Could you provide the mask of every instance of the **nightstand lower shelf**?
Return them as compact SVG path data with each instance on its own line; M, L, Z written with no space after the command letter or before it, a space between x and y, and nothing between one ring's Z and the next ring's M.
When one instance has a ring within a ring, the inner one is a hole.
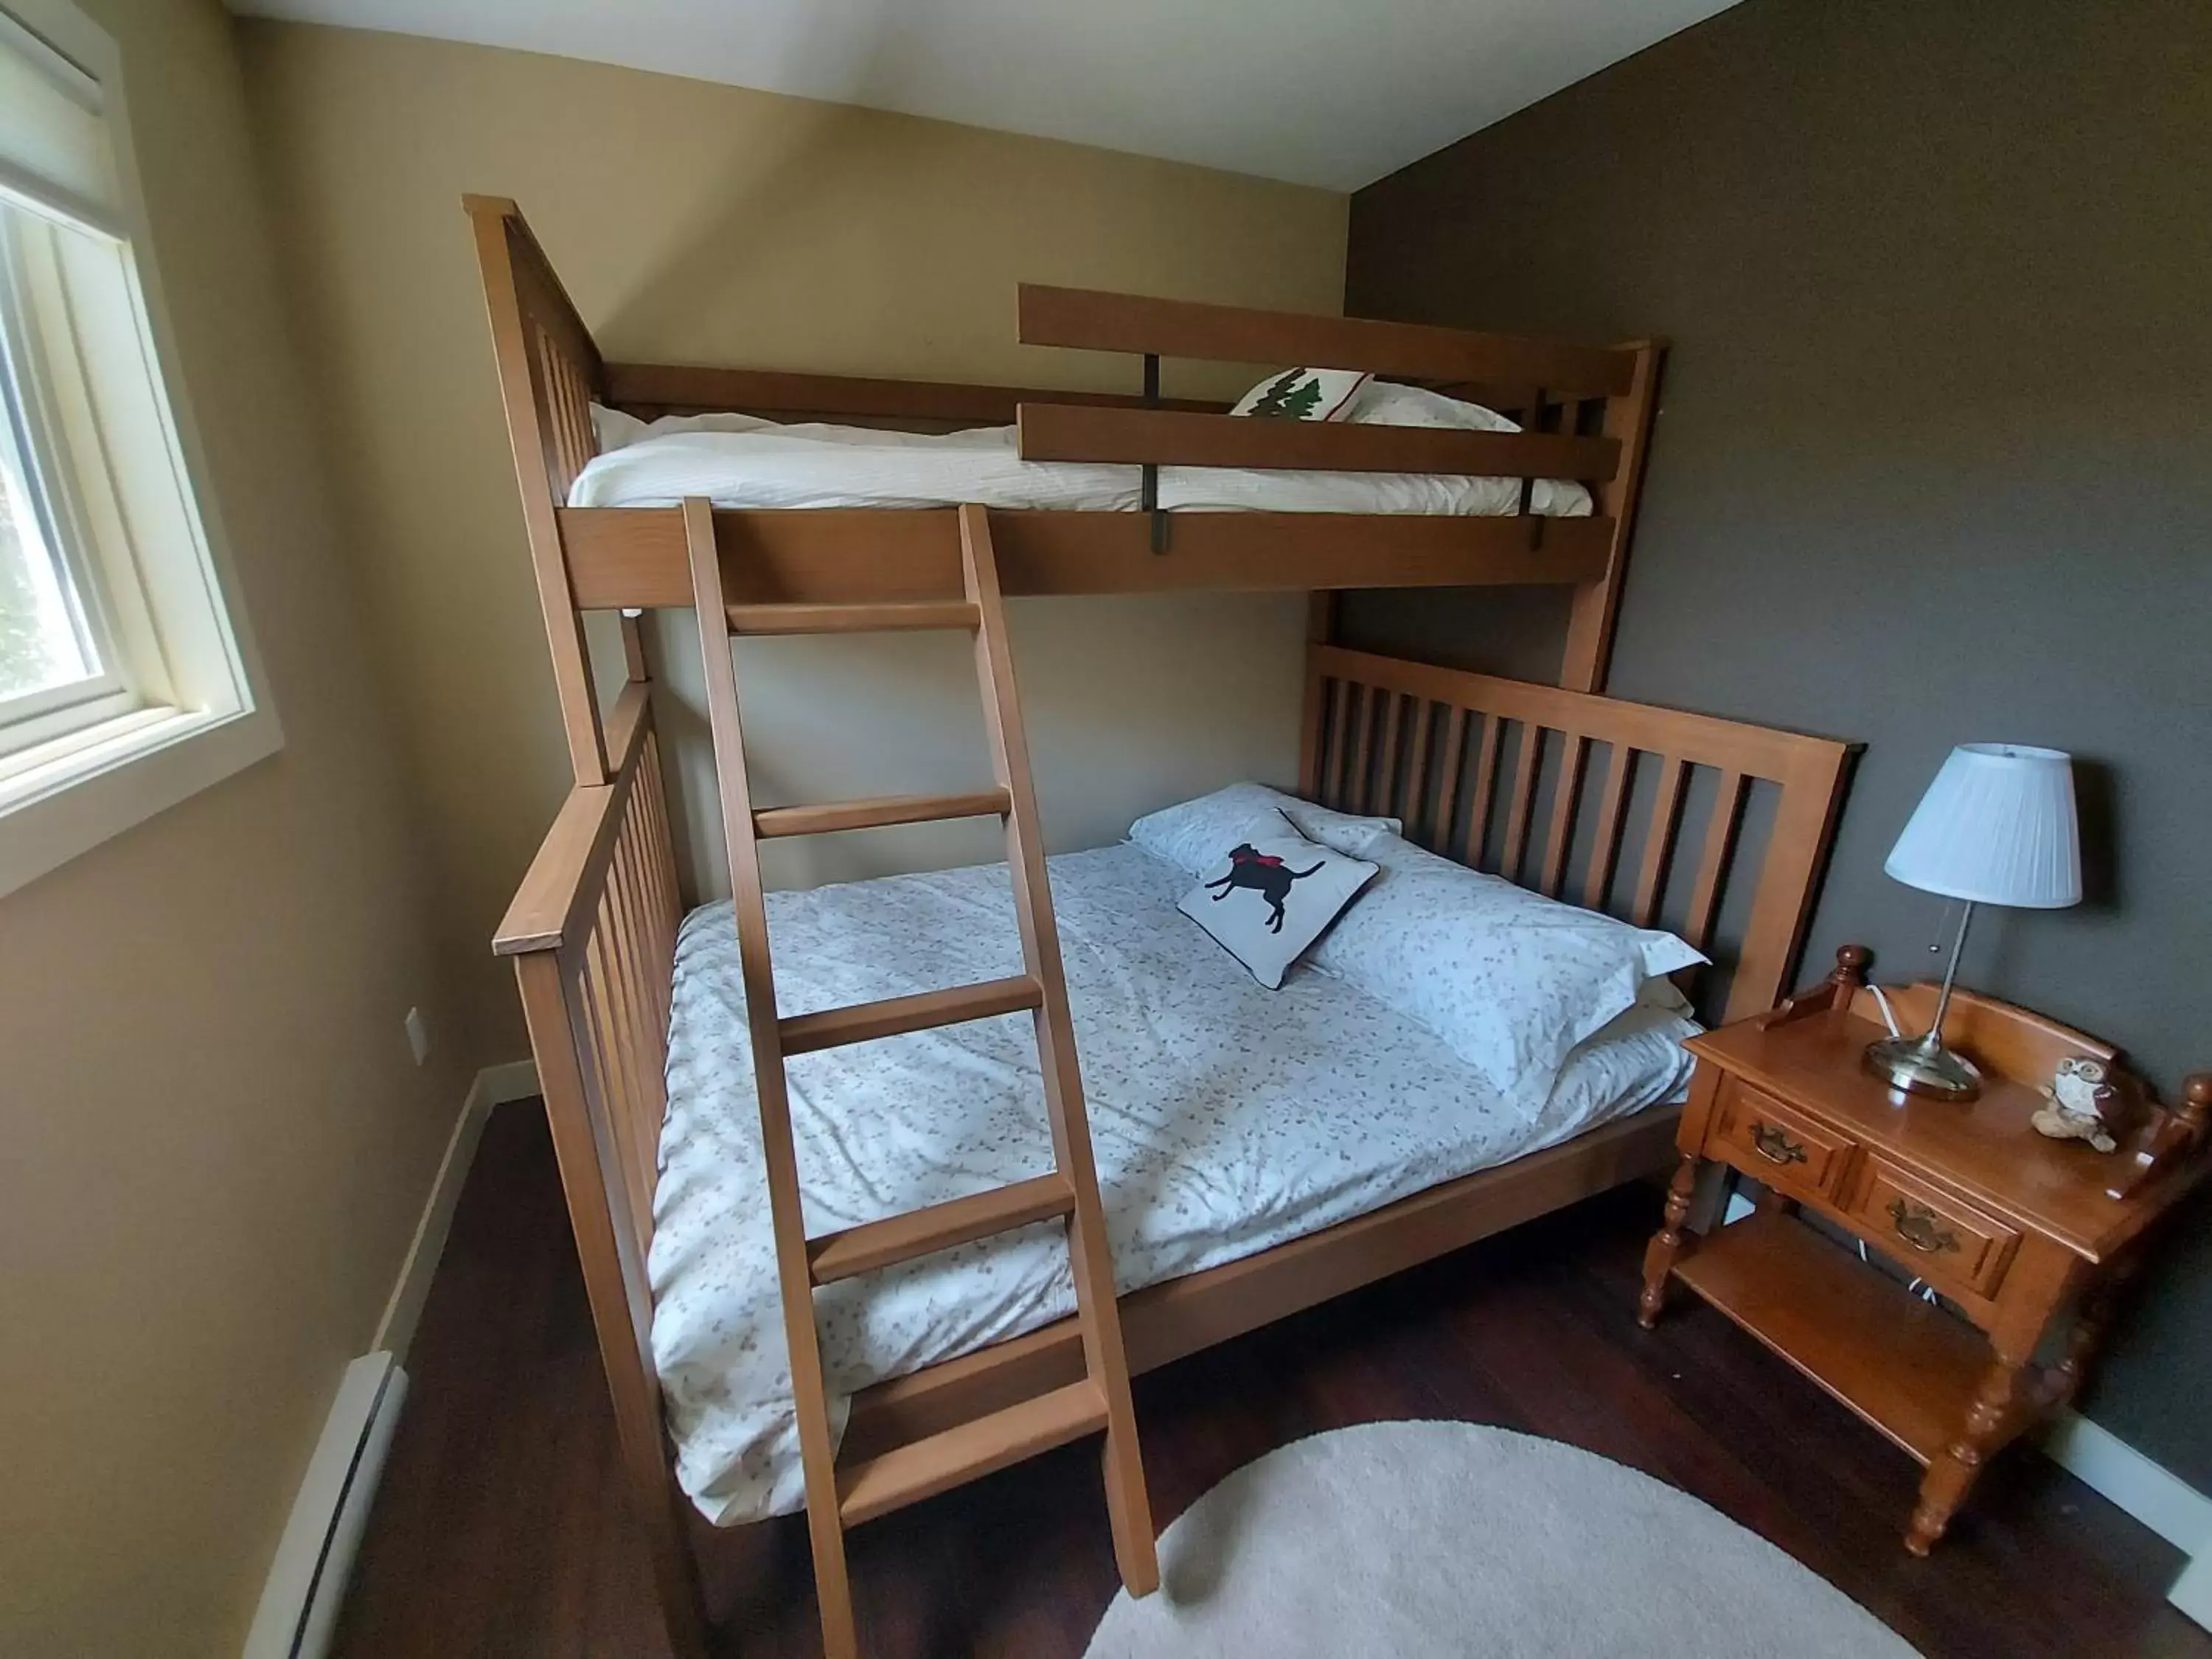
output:
M1686 1249L1674 1264L1674 1275L1925 1466L1960 1434L1978 1386L1993 1363L1986 1341L1968 1324L1909 1293L1905 1288L1786 1214L1764 1213L1714 1231Z

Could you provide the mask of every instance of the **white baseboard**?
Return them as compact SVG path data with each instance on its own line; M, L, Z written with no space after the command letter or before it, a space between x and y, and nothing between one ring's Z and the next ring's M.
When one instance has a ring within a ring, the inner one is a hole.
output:
M406 1390L407 1376L389 1352L379 1351L351 1361L343 1376L278 1546L243 1650L244 1659L319 1659L326 1652Z
M2169 1601L2197 1622L2212 1629L2212 1499L2107 1430L2069 1409L2045 1432L2040 1442L2046 1455L2111 1502L2192 1558L2169 1593Z
M484 1126L494 1106L538 1093L535 1065L526 1060L486 1067L477 1075L462 1104L370 1352L351 1363L343 1380L276 1552L246 1646L246 1659L316 1659L326 1647L405 1393L408 1379L401 1364L415 1332Z
M2177 1547L2193 1555L2212 1545L2212 1499L2094 1422L2069 1410L2051 1425L2042 1437L2042 1448L2056 1462Z
M2169 1592L2168 1601L2197 1624L2212 1631L2212 1553L2193 1557Z
M537 1096L540 1090L534 1060L526 1059L498 1064L483 1068L477 1077L475 1087L483 1091L489 1105L494 1106Z
M496 1105L536 1095L538 1088L534 1063L523 1060L489 1066L478 1073L462 1105L372 1346L392 1353L404 1362L450 1230L453 1217L489 1112Z

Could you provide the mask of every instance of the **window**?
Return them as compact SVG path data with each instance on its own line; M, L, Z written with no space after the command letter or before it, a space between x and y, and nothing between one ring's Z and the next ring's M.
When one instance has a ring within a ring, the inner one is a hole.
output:
M52 373L40 362L31 301L56 264L54 238L82 234L55 228L13 206L0 206L0 758L137 710L143 702L112 618L113 606L85 532L86 518L52 410Z
M0 0L0 894L271 750L281 739L256 679L242 617L225 600L222 568L196 474L188 413L164 378L160 294L144 237L114 44L67 0Z

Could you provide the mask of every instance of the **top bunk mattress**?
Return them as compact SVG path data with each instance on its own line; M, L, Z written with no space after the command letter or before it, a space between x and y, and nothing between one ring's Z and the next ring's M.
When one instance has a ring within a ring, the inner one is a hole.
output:
M578 507L670 507L699 495L724 508L929 508L972 502L995 508L1134 512L1140 509L1141 468L1131 465L1023 460L1012 425L926 434L813 423L787 425L736 414L665 417L650 423L595 406L593 412L600 452L573 481L567 504ZM1158 505L1173 510L1509 517L1520 512L1520 480L1454 475L1279 471L1163 466L1158 469ZM1538 480L1530 488L1530 510L1545 516L1589 516L1592 497L1578 482Z
M1193 878L1131 843L1048 860L1087 1104L1120 1289L1125 1292L1241 1259L1680 1095L1692 1063L1678 1042L1698 1028L1663 1008L1635 1006L1577 1048L1547 1096L1503 1096L1436 1036L1358 990L1303 965L1271 993L1175 908ZM655 1304L653 1339L682 1486L708 1519L725 1525L801 1509L804 1496L762 1162L741 975L730 905L695 910L678 936L651 1277ZM789 1062L791 1109L810 1236L836 1231L1047 1172L1052 1156L1030 1016L1019 1014L801 1055ZM781 1012L789 1015L1020 972L1008 872L1001 864L768 895ZM867 1385L1043 1327L1074 1310L1061 1227L1048 1222L821 1288L814 1302L838 1432L849 1395Z

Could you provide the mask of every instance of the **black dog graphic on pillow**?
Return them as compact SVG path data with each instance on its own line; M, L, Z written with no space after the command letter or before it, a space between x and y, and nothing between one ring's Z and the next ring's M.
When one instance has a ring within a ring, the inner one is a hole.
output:
M1222 890L1212 893L1213 901L1219 902L1237 888L1256 890L1271 906L1268 930L1279 934L1285 922L1285 904L1295 881L1314 875L1323 868L1325 860L1301 872L1290 869L1280 857L1261 854L1251 843L1242 843L1231 851L1231 869L1225 877L1205 885Z

